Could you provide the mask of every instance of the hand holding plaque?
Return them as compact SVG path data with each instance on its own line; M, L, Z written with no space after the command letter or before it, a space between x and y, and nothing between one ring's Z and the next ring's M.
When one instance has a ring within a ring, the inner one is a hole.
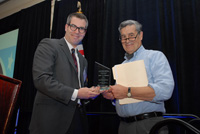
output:
M103 90L108 90L110 87L109 88L111 76L111 69L97 62L95 62L95 69L96 73L97 85L100 86L100 90L102 91Z

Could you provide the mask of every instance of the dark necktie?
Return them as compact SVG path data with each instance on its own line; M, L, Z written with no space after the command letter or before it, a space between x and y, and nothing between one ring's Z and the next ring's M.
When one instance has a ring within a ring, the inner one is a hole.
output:
M72 53L72 55L75 65L77 73L78 71L78 66L75 54L75 49L73 48L71 49Z
M129 61L131 58L132 58L134 53L131 54L125 53L125 55Z

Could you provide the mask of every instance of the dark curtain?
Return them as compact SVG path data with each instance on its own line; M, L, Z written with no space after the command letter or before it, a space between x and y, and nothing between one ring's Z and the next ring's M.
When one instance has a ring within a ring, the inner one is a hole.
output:
M0 20L0 34L4 34L5 33L13 30L19 28L19 13L14 13L16 14L13 14L8 17L1 19ZM13 23L14 22L16 23Z
M66 0L58 1L56 0L55 3L54 14L53 25L52 32L52 36L50 37L54 38L58 38L57 39L64 37L65 33L65 26L67 18L67 17L70 13L78 11L77 10L77 0Z
M10 16L5 18L0 21L0 31L7 32L16 28L19 28L18 40L17 45L16 56L15 63L14 78L20 79L22 82L22 87L21 87L18 101L19 111L19 116L18 120L17 133L22 134L28 134L28 130L33 104L34 99L36 91L33 84L32 75L32 64L34 53L39 42L42 38L49 37L50 33L50 26L51 4L51 0L47 0L45 1L40 3L26 9L24 9ZM15 119L13 119L14 125L15 123Z
M200 116L200 109L199 105L200 93L199 77L200 73L200 56L199 52L200 48L199 46L200 38L200 7L200 1L196 0L186 1L180 0L176 3L175 7L176 11L177 11L175 15L176 17L176 27L177 51L178 55L177 64L177 76L179 89L180 101L180 109L181 113L191 113Z
M106 31L104 27L105 23L107 22L105 16L105 0L83 0L79 2L83 3L82 4L82 9L84 13L87 17L88 18L89 24L88 30L84 40L83 41L85 56L88 61L88 85L89 87L94 86L96 86L97 83L94 75L95 74L94 69L95 64L94 66L95 61L96 61L107 66L109 65L104 62L106 61L110 62L108 58L112 56L110 52L108 53L105 52L109 52L105 49L111 49L110 44L106 43L104 46L104 35ZM116 134L119 122L115 111L115 107L112 104L110 100L106 100L100 95L94 100L90 100L90 104L89 102L86 107L87 109L88 116L89 122L89 128L90 126L89 132L92 134L97 133L101 134L103 133L112 134L112 133ZM108 57L104 57L105 53L109 55ZM112 28L112 23L111 26Z

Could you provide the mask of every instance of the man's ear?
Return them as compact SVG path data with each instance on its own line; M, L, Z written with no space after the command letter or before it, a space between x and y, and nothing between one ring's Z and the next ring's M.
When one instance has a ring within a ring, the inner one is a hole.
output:
M140 40L144 39L143 38L143 31L140 31Z
M67 30L68 26L68 24L66 24L65 27L65 32Z

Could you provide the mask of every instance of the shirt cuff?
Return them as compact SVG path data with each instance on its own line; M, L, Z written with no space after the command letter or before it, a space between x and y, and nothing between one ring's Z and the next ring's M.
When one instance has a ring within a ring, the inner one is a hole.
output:
M72 95L71 100L74 101L76 100L78 94L78 90L76 89L74 89L74 91Z

